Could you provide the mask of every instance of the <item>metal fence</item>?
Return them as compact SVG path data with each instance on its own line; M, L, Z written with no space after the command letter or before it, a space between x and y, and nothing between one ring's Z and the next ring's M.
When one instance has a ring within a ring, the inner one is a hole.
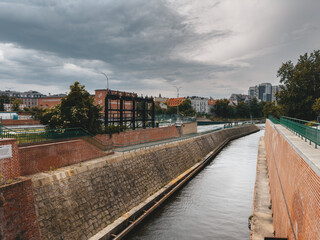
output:
M280 120L272 116L268 116L269 121L270 120L275 124L280 124Z
M34 128L12 129L8 128L0 125L0 138L13 138L17 139L17 143L20 145L24 145L44 142L62 140L72 139L77 138L81 138L94 145L103 151L108 150L112 148L112 144L105 143L87 131L81 128L74 128L54 129Z
M286 117L281 117L280 120L281 125L285 126L287 128L303 138L305 138L305 141L309 140L311 145L312 141L315 145L315 149L319 144L320 146L320 124L318 123L292 118Z

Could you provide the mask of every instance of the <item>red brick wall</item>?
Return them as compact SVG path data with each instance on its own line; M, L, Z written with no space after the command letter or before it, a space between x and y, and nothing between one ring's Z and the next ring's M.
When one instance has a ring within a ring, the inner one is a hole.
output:
M7 119L9 120L2 120L3 125L9 125L7 126L14 125L36 125L40 124L40 121L34 120L11 120Z
M19 147L20 163L22 176L57 168L85 161L99 157L107 155L107 153L103 152L98 148L81 139L77 139L75 140L65 141L61 142L51 143L42 144L23 147Z
M20 239L37 240L41 239L34 204L34 200L32 187L30 179L23 179L18 182L14 183L8 185L0 186L0 239L5 240L13 240Z
M168 126L170 127L156 128L141 129L135 130L131 130L119 133L113 134L111 139L115 147L120 146L124 146L143 143L148 142L156 141L173 138L178 137L179 137L179 133L176 127L174 126ZM105 134L101 135L97 135L97 137L103 141L109 141L110 139L109 135L108 134Z
M19 156L17 143L15 139L0 139L0 145L11 145L12 147L12 158L10 158L0 159L0 172L4 181L15 178L20 176L20 173Z
M301 240L308 239L320 239L320 178L298 153L292 147L284 138L269 120L266 122L265 143L267 156L269 177L271 193L273 218L275 232L277 237L287 237L294 240L293 232L294 231L297 239ZM293 231L290 223L289 214L293 226ZM277 174L277 168L279 175Z

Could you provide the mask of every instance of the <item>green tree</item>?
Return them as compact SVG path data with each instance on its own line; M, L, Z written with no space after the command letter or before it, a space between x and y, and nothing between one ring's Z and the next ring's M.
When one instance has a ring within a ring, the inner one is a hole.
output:
M12 110L15 111L19 111L19 112L21 111L20 106L23 102L22 101L21 99L15 98L14 98L12 102Z
M320 98L317 98L312 106L312 110L316 113L316 117L318 117L320 113Z
M249 107L243 102L239 102L235 109L236 111L236 116L240 118L249 118L250 116Z
M307 52L299 57L297 64L294 65L291 61L282 64L282 65L278 71L277 76L280 77L280 83L284 84L280 87L280 91L278 94L279 101L278 102L281 106L283 110L285 115L292 117L309 120L312 120L314 117L314 113L312 109L312 106L316 99L320 97L320 51L319 50L312 52L309 56Z
M66 98L62 99L61 103L54 107L46 110L42 115L41 120L42 124L48 124L52 128L69 128L80 127L85 129L92 133L96 133L100 131L102 126L101 116L100 112L101 108L98 106L94 105L94 100L86 90L84 85L80 85L80 82L76 82L70 86L70 91Z
M280 107L275 105L275 102L267 102L264 107L263 109L264 117L268 117L270 115L274 117L280 117L280 112L281 114Z
M218 100L217 100L214 107L212 111L216 114L217 117L228 118L234 117L234 109L230 106L229 105L229 101L226 99L220 99Z
M179 105L179 111L182 115L187 116L195 116L196 114L195 108L194 110L191 104L191 100L190 99L186 99L180 104Z
M262 116L263 115L261 106L259 104L257 98L253 98L250 102L249 105L249 109L250 113L253 118L258 118Z

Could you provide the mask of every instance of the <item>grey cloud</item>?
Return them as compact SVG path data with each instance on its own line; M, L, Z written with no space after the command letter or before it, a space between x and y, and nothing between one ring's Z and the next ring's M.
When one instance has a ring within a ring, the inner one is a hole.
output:
M228 69L224 66L203 64L186 59L170 60L170 56L173 50L178 47L184 47L192 48L199 44L199 39L203 40L227 36L231 33L227 31L217 31L206 34L196 34L193 30L191 25L187 24L184 17L166 6L164 1L155 0L151 1L124 1L45 1L41 3L37 1L24 1L4 2L0 3L0 28L1 36L0 41L7 42L13 42L23 47L36 50L53 52L61 57L87 59L104 61L110 65L117 78L127 77L146 78L164 77L167 81L172 81L178 78L182 78L190 81L195 78L196 74L212 76L215 71L224 71Z

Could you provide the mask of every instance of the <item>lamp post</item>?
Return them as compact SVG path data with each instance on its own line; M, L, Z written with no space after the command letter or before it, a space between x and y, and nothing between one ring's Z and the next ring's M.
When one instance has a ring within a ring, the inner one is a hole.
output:
M173 86L176 88L177 92L177 102L178 100L177 105L177 121L179 117L179 106L178 108L179 104L179 89L183 88L181 87Z
M107 90L109 90L109 81L108 77L105 73L101 72L100 74L104 75L107 79Z

